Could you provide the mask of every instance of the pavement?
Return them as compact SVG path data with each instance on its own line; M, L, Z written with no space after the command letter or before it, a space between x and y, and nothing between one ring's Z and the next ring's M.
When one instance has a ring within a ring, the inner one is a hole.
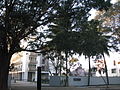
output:
M45 86L40 89L43 90L120 90L120 85L109 85L108 88L105 86L91 86L87 87L89 86L81 87L52 87L46 86L45 88ZM37 84L33 82L29 82L17 81L16 83L12 83L11 85L11 89L9 90L37 90Z

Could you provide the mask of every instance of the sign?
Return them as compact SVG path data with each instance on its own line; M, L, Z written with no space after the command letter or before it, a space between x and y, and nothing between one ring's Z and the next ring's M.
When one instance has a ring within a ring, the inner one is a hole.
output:
M73 81L81 81L81 78L73 78Z

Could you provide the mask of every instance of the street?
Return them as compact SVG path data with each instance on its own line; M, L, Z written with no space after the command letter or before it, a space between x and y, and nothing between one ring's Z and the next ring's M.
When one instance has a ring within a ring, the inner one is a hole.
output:
M87 87L89 86L83 87L47 87L49 86L45 87L41 87L43 88L40 90L120 90L120 85L109 85L109 88L106 88L106 86L91 86ZM12 83L11 86L11 90L37 90L37 86L36 83L30 82L26 82L18 81L20 82Z

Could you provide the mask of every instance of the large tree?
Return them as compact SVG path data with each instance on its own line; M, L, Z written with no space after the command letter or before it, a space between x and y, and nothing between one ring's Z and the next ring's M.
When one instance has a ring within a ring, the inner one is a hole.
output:
M42 35L40 33L40 29L37 28L45 25L49 22L51 21L50 14L52 11L52 9L55 5L56 0L0 0L0 90L7 90L8 86L7 84L9 69L10 60L12 55L17 52L28 49L27 47L23 47L21 40L23 40L23 39L27 41L32 40L32 41L36 41L38 37L38 35ZM39 49L39 47L34 45L34 49ZM34 38L33 36L31 40L30 37L31 36L34 35ZM31 42L30 45L33 45ZM29 46L28 44L27 46Z
M119 15L120 7L120 1L117 2L110 7L110 8L107 12L103 11L98 11L97 16L94 18L100 21L102 23L99 25L101 32L102 32L106 34L112 35L111 36L110 40L111 39L109 43L109 45L111 45L112 50L118 51L120 50L119 46L120 40L120 19L119 21L120 17L120 13ZM109 84L108 74L107 71L107 67L104 53L109 54L108 49L109 48L105 48L106 44L105 41L106 43L106 39L107 38L103 37L100 42L103 47L99 47L102 48L97 51L100 51L103 57L105 66L106 77L107 79L107 84Z
M81 33L80 43L78 43L79 47L77 52L80 54L82 54L86 56L88 58L89 62L89 66L88 79L88 85L90 85L91 70L91 66L90 62L91 64L90 60L92 57L102 55L104 58L105 68L107 80L107 84L109 84L107 69L107 67L104 55L105 54L109 55L109 49L113 47L110 45L109 46L109 42L110 36L106 35L104 35L103 31L102 33L99 27L99 22L94 20L90 20L92 21L89 21L87 26L86 26L84 31L82 32Z
M110 39L114 41L112 41L113 46L114 46L120 43L120 12L119 14L120 10L120 1L116 2L116 3L111 6L113 7L109 7L111 8L106 12L104 11L98 11L97 15L96 15L95 19L99 20L101 23L101 29L103 32L111 34L112 38ZM117 47L114 48L118 51L120 49Z
M110 5L110 0L107 1L103 0L71 0L61 0L57 7L56 6L55 11L54 13L56 17L54 20L54 21L49 27L50 34L50 38L52 38L51 44L53 48L64 53L65 53L66 67L66 80L68 79L67 72L67 57L69 57L69 55L76 53L77 49L79 49L79 47L78 43L83 43L81 42L81 38L82 38L80 33L86 29L90 29L88 28L86 28L88 24L87 21L88 23L89 11L93 8L94 8L98 10L107 10ZM87 54L90 58L91 54L92 53L89 53L90 55ZM86 40L89 39L90 39L89 37L87 37ZM83 37L87 35L86 33ZM91 38L91 40L93 41L93 38ZM94 50L93 48L89 48L89 49L93 49ZM87 46L91 47L88 45L87 45ZM90 35L92 36L91 33ZM90 40L88 40L89 41L90 43ZM90 32L92 32L91 30ZM84 49L86 49L85 47Z

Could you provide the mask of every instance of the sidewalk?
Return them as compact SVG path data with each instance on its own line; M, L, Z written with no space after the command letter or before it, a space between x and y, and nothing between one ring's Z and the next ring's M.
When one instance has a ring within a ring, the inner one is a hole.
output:
M107 89L106 86L96 86L82 87L42 87L42 90L120 90L120 85L109 85L109 86ZM20 82L12 83L11 88L11 90L37 90L37 84L32 82L26 82L18 81Z

